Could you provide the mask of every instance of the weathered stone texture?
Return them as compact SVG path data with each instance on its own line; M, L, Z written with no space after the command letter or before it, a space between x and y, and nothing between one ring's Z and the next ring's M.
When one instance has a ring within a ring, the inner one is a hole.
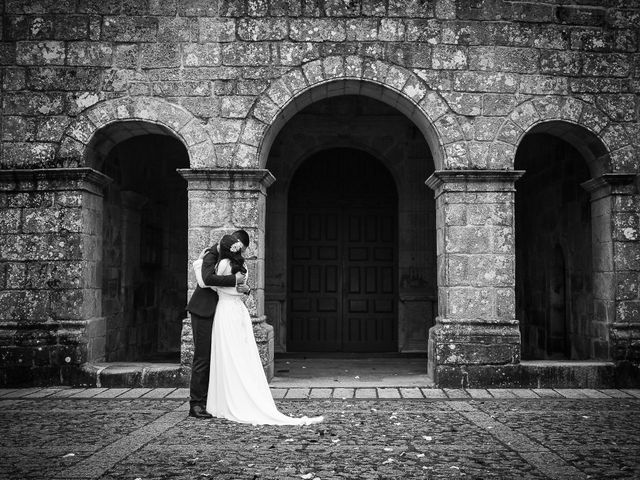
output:
M2 103L0 165L1 169L30 169L86 166L87 146L99 128L118 120L150 122L153 131L157 122L187 144L191 168L263 168L272 138L264 141L307 104L330 96L367 94L401 109L426 137L437 169L512 170L520 144L532 129L549 131L580 150L594 177L610 171L636 174L639 167L638 97L640 65L637 27L640 16L639 5L595 2L492 2L397 0L226 0L144 1L126 0L52 1L5 0L0 36ZM511 204L476 197L439 206L447 227L440 230L442 252L454 255L513 255L514 249L508 230L514 219ZM636 268L637 206L610 212L608 232L596 232L595 270L610 275L608 290L600 277L601 292L611 291L606 317L634 311L630 297ZM33 207L10 207L1 224L7 236L41 231L49 235L88 233L76 225L89 219L67 207L49 205L41 217ZM496 266L492 313L509 310L509 287ZM41 245L42 240L20 238L7 247L14 260L24 253L25 242L43 249L41 261L57 254ZM90 108L113 101L114 105L84 121L75 122ZM224 221L260 222L259 217L236 212ZM458 279L480 275L465 256L466 267L457 272ZM391 159L400 152L377 144L373 149ZM173 108L144 109L151 97ZM16 195L0 203L1 209L21 196ZM600 333L593 333L594 342L606 342ZM204 213L196 213L193 221L204 222ZM349 86L335 80L350 79Z

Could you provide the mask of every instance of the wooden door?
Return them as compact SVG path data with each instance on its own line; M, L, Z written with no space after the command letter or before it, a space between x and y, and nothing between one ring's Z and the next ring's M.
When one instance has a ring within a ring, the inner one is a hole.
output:
M378 160L360 151L348 149L331 149L309 159L294 176L289 197L289 226L288 333L287 351L381 352L397 350L396 237L397 213L396 192L392 178Z

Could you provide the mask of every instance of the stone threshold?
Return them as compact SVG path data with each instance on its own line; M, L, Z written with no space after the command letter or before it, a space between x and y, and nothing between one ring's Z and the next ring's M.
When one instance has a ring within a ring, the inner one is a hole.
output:
M299 388L271 388L272 396L279 400L428 400L438 401L459 400L515 400L548 399L587 400L602 399L640 399L640 389L553 389L549 388L535 389L463 389L404 387L352 388ZM184 401L189 399L189 388L107 388L103 387L85 388L59 387L0 389L0 401L19 399L43 400L54 399L87 400L171 400Z
M438 387L472 390L476 387L523 388L611 389L621 387L636 387L636 383L618 382L617 367L613 362L583 361L523 361L519 364L510 366L467 366L469 382L461 385L458 376L452 377L452 381L439 383ZM75 387L122 388L173 388L188 387L189 369L174 363L122 362L82 364L79 374L69 383ZM318 370L307 376L295 378L275 377L272 381L272 387L281 389L314 388L336 389L343 388L361 389L386 387L431 389L435 386L432 379L424 375L401 374L395 375L378 375L343 378ZM474 375L474 368L479 370L479 376ZM485 381L478 381L481 377Z

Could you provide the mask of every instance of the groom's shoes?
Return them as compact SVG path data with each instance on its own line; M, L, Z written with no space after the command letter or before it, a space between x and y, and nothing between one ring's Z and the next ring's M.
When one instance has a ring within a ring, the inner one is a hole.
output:
M197 418L207 419L214 418L211 414L206 411L205 407L204 407L200 405L195 405L190 408L189 412L189 416Z

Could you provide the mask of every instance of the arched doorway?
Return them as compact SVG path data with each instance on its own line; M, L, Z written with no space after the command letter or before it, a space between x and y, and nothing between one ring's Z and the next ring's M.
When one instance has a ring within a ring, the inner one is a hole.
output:
M598 335L593 319L593 289L591 212L589 193L580 185L591 178L587 161L576 148L559 136L535 130L523 139L516 154L515 168L527 171L517 184L515 205L516 281L516 308L522 335L522 359L588 359L594 357L593 344Z
M101 218L98 227L102 261L98 266L101 312L104 319L104 361L164 361L179 363L182 320L185 316L187 278L185 266L187 262L187 184L175 169L189 167L188 153L184 145L161 127L140 122L120 122L111 125L98 132L89 149L89 163L113 180L105 190Z
M265 237L265 311L268 322L274 327L275 353L287 353L292 351L289 315L292 291L291 246L291 211L297 207L289 195L297 188L304 189L303 195L311 195L311 189L321 190L315 195L320 197L343 181L355 188L362 183L370 182L374 185L386 178L390 187L379 187L376 197L395 191L394 223L396 230L396 241L393 274L395 301L391 308L396 320L394 345L378 346L379 350L421 355L427 352L428 329L434 325L437 313L436 222L434 195L423 183L434 172L434 160L425 138L413 122L393 106L364 95L342 95L317 100L293 115L279 132L270 150L266 166L277 180L268 190L266 206ZM314 180L293 184L295 176L301 175L312 165L325 165L342 150L345 161L341 168L335 167L327 173L318 172L308 173ZM364 167L348 167L348 161L360 158ZM296 351L305 347L293 344ZM338 349L334 340L330 349ZM372 349L361 344L360 349ZM333 201L330 194L323 197ZM346 172L345 167L356 171ZM381 301L377 308L384 308Z
M335 148L320 151L306 160L293 176L289 192L289 226L288 337L287 341L288 351L383 352L397 351L397 195L394 181L389 172L375 157L363 151L350 148Z

